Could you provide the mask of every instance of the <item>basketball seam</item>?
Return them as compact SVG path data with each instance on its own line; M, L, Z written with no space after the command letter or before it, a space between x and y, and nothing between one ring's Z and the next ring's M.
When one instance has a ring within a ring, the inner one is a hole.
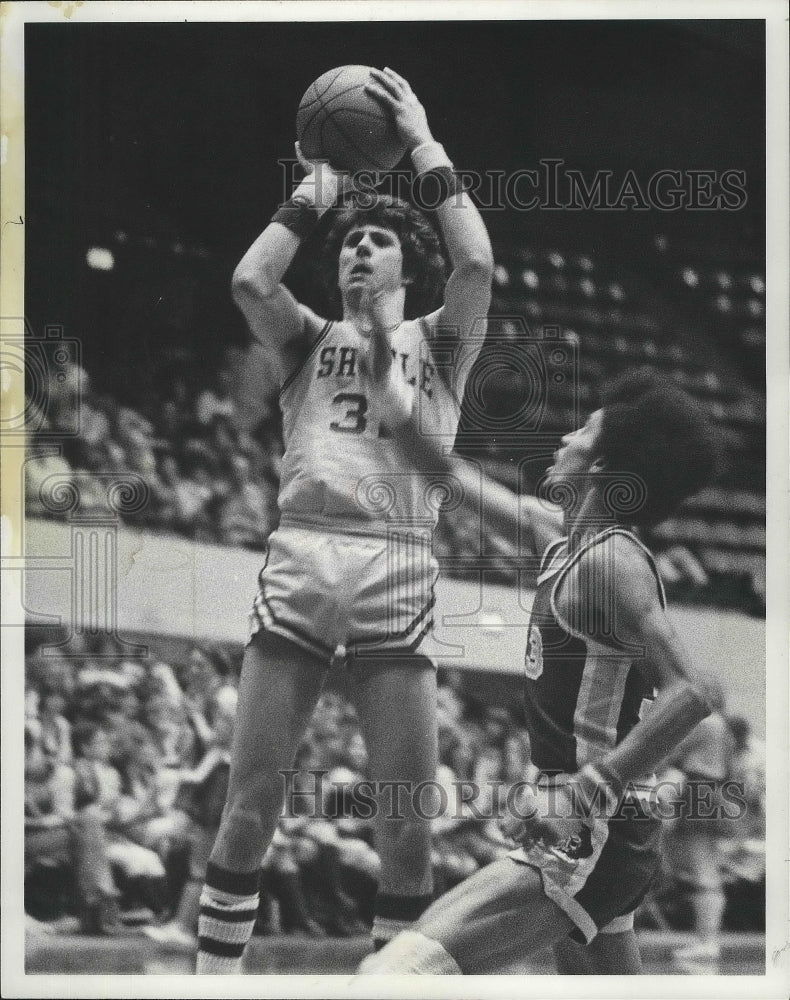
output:
M306 123L302 127L302 136L312 122L317 114L321 111L324 106L322 100L324 96L342 74L345 67L340 67L324 89L313 98L307 106L309 108L314 104L318 103L318 107L312 114ZM314 82L311 86L316 87ZM300 105L300 110L304 109Z
M335 114L350 114L363 116L377 121L381 121L381 115L361 108L344 107Z
M364 84L356 83L332 95L327 102L322 102L310 117L308 121L302 126L302 138L304 138L305 133L316 117L322 110L331 111L331 105L341 97L353 91L364 89ZM319 145L323 132L323 128L319 133ZM321 96L326 93L326 89Z
M370 161L376 169L381 170L385 169L380 161L376 160L368 151L360 147L346 132L339 123L333 118L333 124L345 141L355 149L358 153L362 155L364 159Z
M321 92L317 97L322 98L334 84L344 71L346 67L340 67L335 75L327 85Z
M356 83L341 90L331 96L327 101L322 98L341 76L344 68L341 68L311 104L319 101L319 106L315 109L301 128L301 138L304 139L307 132L314 125L316 118L322 111L326 113L322 120L318 129L318 147L322 152L325 148L324 136L327 123L330 119L341 141L349 148L363 158L366 163L378 170L385 169L380 159L366 149L360 146L341 123L339 116L343 114L354 115L360 118L372 120L380 120L375 111L362 108L341 108L336 115L332 110L333 105L343 96L357 90L364 90L364 84ZM386 115L386 110L382 108L382 112Z
M355 84L344 89L333 95L326 102L322 101L324 96L341 74L342 69L316 99L319 103L318 107L312 114L309 119L302 128L302 136L304 136L305 132L320 112L329 108L336 99L354 90L360 89L361 84Z
M358 90L364 91L364 84L355 83L355 84L335 93L324 103L323 107L326 109L330 109L331 105L341 97L353 91ZM375 100L373 97L371 100Z

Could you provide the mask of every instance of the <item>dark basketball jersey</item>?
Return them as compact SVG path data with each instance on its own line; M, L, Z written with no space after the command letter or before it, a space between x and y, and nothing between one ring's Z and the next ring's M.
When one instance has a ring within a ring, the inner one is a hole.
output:
M594 628L583 634L558 616L555 598L569 571L596 546L614 534L622 534L633 542L633 559L646 559L654 572L660 601L665 606L664 591L651 554L631 532L615 527L601 532L569 557L566 538L549 545L543 558L531 615L529 640L525 660L525 714L532 747L532 761L538 769L547 773L573 773L587 763L600 759L618 744L636 724L654 696L653 688L638 669L635 652L623 647L614 636L603 636Z

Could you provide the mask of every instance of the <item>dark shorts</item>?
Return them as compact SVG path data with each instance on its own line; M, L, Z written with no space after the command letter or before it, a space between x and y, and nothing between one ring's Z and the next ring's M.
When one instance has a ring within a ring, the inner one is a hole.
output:
M624 919L632 915L657 879L660 869L662 823L635 803L628 816L603 819L596 818L582 828L581 835L561 849L548 850L540 846L518 849L509 855L514 861L531 865L540 872L544 891L573 921L577 928L569 936L580 943L589 943L598 933L625 930L630 923Z

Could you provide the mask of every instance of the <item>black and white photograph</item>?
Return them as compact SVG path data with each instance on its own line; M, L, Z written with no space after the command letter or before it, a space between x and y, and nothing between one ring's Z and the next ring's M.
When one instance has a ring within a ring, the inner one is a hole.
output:
M788 924L788 171L786 6L774 3L352 3L12 3L3 5L0 357L2 364L2 994L12 996L528 997L546 995L786 997L790 988Z

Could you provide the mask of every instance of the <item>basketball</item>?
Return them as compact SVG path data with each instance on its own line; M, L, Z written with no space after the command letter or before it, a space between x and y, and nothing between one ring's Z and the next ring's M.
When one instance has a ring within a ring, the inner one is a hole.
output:
M393 168L404 154L406 148L399 136L392 116L380 102L365 92L365 85L371 82L370 67L359 65L347 65L330 70L313 82L302 97L296 119L296 131L303 155L309 160L327 160L333 168L350 172L388 170Z

